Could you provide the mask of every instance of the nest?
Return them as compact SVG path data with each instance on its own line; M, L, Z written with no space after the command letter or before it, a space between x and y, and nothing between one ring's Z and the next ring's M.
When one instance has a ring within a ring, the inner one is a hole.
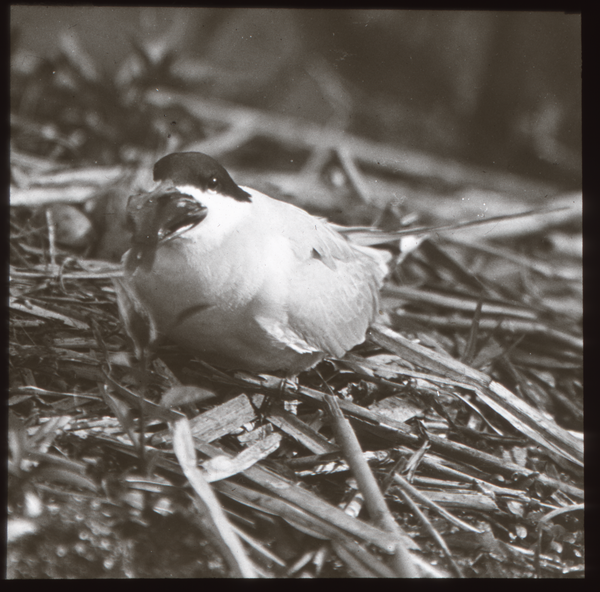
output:
M327 360L292 383L280 377L221 371L165 343L146 364L136 360L119 316L112 279L120 273L120 264L92 258L97 226L79 243L65 241L55 204L74 194L72 203L106 199L102 179L108 168L125 196L134 184L118 154L94 168L84 157L76 168L60 159L70 147L49 137L33 143L20 115L14 140L11 214L9 373L10 379L9 560L14 577L77 575L82 576L363 576L560 577L583 574L581 254L575 248L581 236L576 214L571 211L531 216L518 233L514 220L491 241L451 238L420 230L410 249L398 250L381 300L391 324L371 328L367 341L341 360ZM407 187L394 170L371 169L384 153L398 163L392 149L332 133L316 137L309 124L290 126L278 117L238 107L183 98L175 105L192 127L205 130L204 152L244 133L247 147L268 153L280 144L306 158L300 174L260 172L285 195L326 195L326 204L355 196L343 222L363 223L377 217L391 227L411 222L405 210L377 205ZM471 170L448 164L446 183L433 187L430 172L420 171L411 192L423 198L434 221L442 221L447 201L480 180ZM497 191L497 186L525 188L506 176L481 191ZM154 156L148 152L136 161L145 167ZM73 74L74 64L61 64L63 74Z

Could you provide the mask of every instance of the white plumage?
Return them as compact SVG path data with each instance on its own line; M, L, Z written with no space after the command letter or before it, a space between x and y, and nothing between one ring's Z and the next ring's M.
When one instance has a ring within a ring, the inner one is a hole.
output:
M142 236L142 246L125 254L125 275L118 291L121 309L131 332L145 323L146 343L166 336L215 365L258 371L282 370L291 375L313 366L326 356L342 357L347 351L364 340L367 329L378 314L378 293L387 270L382 251L352 244L326 222L292 205L276 200L249 188L236 186L223 168L207 156L197 153L178 153L166 157L157 163L154 172L155 179L166 183L171 195L188 196L205 208L202 220L183 232L160 238L175 207L154 214L168 218L141 227L135 208L129 207L136 233ZM145 207L155 208L156 197L166 192L160 188L146 197L136 198ZM150 264L138 264L144 249L151 249ZM147 227L152 235L160 228L159 239L148 236Z

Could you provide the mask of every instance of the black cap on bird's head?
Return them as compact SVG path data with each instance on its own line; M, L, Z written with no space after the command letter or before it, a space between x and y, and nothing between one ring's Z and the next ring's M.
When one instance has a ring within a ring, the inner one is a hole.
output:
M158 161L154 166L153 175L155 181L172 181L175 186L191 185L202 190L228 196L239 201L251 201L249 194L238 186L231 178L225 168L212 158L202 153L196 152L182 152L169 154Z

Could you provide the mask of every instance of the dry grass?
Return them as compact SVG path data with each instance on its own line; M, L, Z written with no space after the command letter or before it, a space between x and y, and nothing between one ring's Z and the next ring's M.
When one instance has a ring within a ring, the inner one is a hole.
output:
M396 192L424 198L430 221L443 221L445 204L473 184L485 192L506 188L501 197L511 214L538 204L519 205L532 184L499 174L482 179L465 165L410 158L409 153L349 138L337 130L322 130L233 106L203 102L202 109L185 95L168 107L186 123L183 134L164 143L161 128L164 107L148 102L139 79L109 92L101 80L89 79L83 66L66 60L53 66L58 76L14 75L10 281L9 577L294 576L363 576L565 577L583 575L581 254L576 249L580 236L577 208L498 230L492 243L468 235L422 234L409 251L396 251L390 281L382 293L391 327L373 327L368 342L342 360L327 361L292 384L273 377L219 371L165 344L145 369L135 359L119 318L111 277L119 273L118 264L91 259L98 237L97 227L69 249L53 203L107 200L106 184L122 183L117 192L125 196L139 180L130 168L146 167L160 151L185 146L185 137L204 137L201 150L236 157L230 146L246 141L235 162L242 163L252 149L264 161L260 175L293 197L308 192L346 211L344 222L365 223L377 218L393 228L411 218L396 205L381 207ZM305 166L292 174L273 171L265 163L281 146L296 153ZM60 85L87 91L74 107L44 112L41 91L57 105L73 96ZM94 108L110 100L118 121Z

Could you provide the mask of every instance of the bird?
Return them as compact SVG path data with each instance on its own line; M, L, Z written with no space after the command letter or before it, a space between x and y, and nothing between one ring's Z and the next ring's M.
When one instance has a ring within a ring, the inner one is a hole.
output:
M379 292L388 271L388 252L352 243L336 226L297 207L235 182L223 166L209 156L198 152L176 152L159 159L153 167L154 190L129 197L126 216L133 236L131 248L123 256L123 275L115 282L119 308L129 334L133 337L138 356L167 338L207 362L222 368L255 372L280 372L292 377L319 364L326 357L342 358L350 349L364 342L369 326L383 315L379 307Z

